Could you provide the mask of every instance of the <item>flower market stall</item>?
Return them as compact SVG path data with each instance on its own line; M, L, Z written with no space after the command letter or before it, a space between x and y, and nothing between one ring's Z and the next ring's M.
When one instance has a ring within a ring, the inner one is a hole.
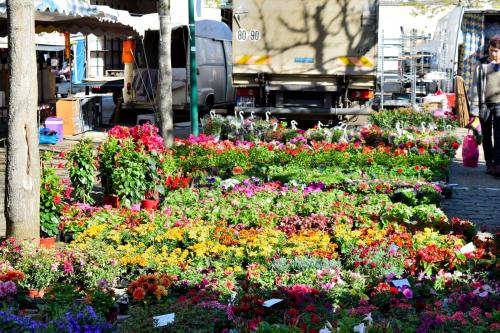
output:
M81 141L66 156L69 180L59 180L49 155L45 159L42 182L42 233L67 241L54 248L43 248L9 239L0 245L0 303L4 312L0 317L0 330L49 332L72 325L73 331L138 332L488 332L499 331L497 239L478 232L472 222L446 216L439 207L445 195L451 194L446 182L449 165L460 143L450 129L456 122L448 116L436 118L430 113L401 110L394 112L381 111L371 117L371 124L354 132L341 125L331 129L323 125L304 131L272 119L208 117L203 121L207 134L177 141L174 149L166 150L155 126L115 127L96 151L89 142ZM102 185L107 205L91 191L94 185ZM155 199L157 207L145 207L144 199Z

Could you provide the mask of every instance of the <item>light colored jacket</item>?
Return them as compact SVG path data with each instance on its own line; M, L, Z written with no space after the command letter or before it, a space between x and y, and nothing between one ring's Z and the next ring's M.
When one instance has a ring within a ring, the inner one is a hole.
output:
M486 76L488 64L486 63L481 63L476 66L474 74L473 81L470 91L470 112L469 112L471 116L478 116L485 121L490 115L490 110L487 106L485 102L485 98Z

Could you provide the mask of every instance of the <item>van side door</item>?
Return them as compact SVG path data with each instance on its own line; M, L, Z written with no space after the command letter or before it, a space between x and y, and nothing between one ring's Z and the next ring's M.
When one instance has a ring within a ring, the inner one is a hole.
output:
M224 103L226 91L226 83L225 56L222 41L200 37L197 37L196 41L197 45L197 49L201 56L198 65L198 85L200 90L204 89L208 91L212 90L214 95L214 104ZM205 100L200 100L198 104L205 104Z

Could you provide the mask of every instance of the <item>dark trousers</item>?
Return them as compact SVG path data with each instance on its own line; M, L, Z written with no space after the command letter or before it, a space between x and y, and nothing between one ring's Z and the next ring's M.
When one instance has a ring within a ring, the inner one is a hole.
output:
M482 142L485 160L487 164L500 165L500 104L497 104L489 106L490 110L490 115L486 120L480 119L482 134ZM494 144L492 141L493 138Z

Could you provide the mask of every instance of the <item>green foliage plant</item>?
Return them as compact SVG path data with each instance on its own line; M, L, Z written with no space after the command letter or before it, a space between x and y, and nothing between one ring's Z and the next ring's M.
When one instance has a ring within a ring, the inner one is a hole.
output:
M132 139L127 138L121 141L119 150L114 157L115 159L115 165L111 172L111 180L113 185L113 189L120 198L120 202L126 206L130 206L135 203L137 203L144 198L145 193L148 188L148 183L146 177L147 161L147 157L142 151L138 151Z
M91 204L95 202L90 195L94 185L94 175L96 171L95 158L94 150L90 139L85 139L73 146L67 155L69 175L73 189L73 193L75 201Z
M40 227L42 234L51 237L57 235L59 231L58 226L61 212L64 206L63 197L65 188L61 181L60 177L56 174L56 170L52 164L53 152L45 152L41 154L41 175L40 198Z

